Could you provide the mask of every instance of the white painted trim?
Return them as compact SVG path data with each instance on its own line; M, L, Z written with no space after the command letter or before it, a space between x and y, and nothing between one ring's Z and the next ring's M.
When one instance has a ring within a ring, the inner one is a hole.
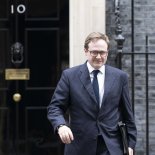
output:
M88 34L92 32L100 32L105 33L105 0L70 0L69 5L69 13L70 11L69 20L70 18L69 22L70 34L69 33L70 38L69 41L70 39L69 45L70 43L69 56L69 66L71 67L85 62L86 60L83 48L84 44L84 41Z

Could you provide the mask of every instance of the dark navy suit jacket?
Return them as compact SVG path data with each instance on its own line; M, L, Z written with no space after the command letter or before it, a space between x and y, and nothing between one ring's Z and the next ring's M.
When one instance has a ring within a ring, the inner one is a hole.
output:
M123 120L127 126L129 147L134 148L136 143L136 128L133 115L131 101L130 103L128 88L128 78L126 73L118 69L105 65L105 90L104 94L101 108L98 107L94 92L92 86L91 82L90 77L86 63L85 64L68 69L63 72L60 80L57 86L53 96L51 102L48 107L48 118L56 131L57 126L61 124L67 124L64 115L68 109L69 115L69 125L72 131L74 136L74 141L70 144L65 145L65 155L95 155L97 143L97 138L98 134L102 135L110 155L122 155L122 151L123 149L120 134L118 127L118 121Z

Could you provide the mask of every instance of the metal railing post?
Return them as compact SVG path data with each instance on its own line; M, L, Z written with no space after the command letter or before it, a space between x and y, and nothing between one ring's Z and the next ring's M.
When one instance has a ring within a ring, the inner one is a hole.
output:
M117 62L117 67L121 69L122 67L121 58L122 60L122 54L123 44L125 40L125 39L122 34L122 27L120 23L120 0L115 0L115 17L116 15L115 22L116 26L115 33L116 35L115 40L117 43L117 54L116 58Z

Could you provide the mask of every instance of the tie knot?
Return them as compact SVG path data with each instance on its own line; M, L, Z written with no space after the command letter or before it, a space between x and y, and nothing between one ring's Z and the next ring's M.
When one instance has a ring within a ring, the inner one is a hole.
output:
M94 77L97 77L97 75L99 72L99 70L93 70L93 73Z

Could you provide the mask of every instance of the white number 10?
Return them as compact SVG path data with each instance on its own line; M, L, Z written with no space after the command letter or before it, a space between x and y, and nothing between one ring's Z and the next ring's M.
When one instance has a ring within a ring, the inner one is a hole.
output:
M15 10L15 9L14 5L11 5L11 14L14 14L14 12L17 11L20 15L21 14L25 12L26 10L26 9L25 5L21 4L17 6L16 10Z

